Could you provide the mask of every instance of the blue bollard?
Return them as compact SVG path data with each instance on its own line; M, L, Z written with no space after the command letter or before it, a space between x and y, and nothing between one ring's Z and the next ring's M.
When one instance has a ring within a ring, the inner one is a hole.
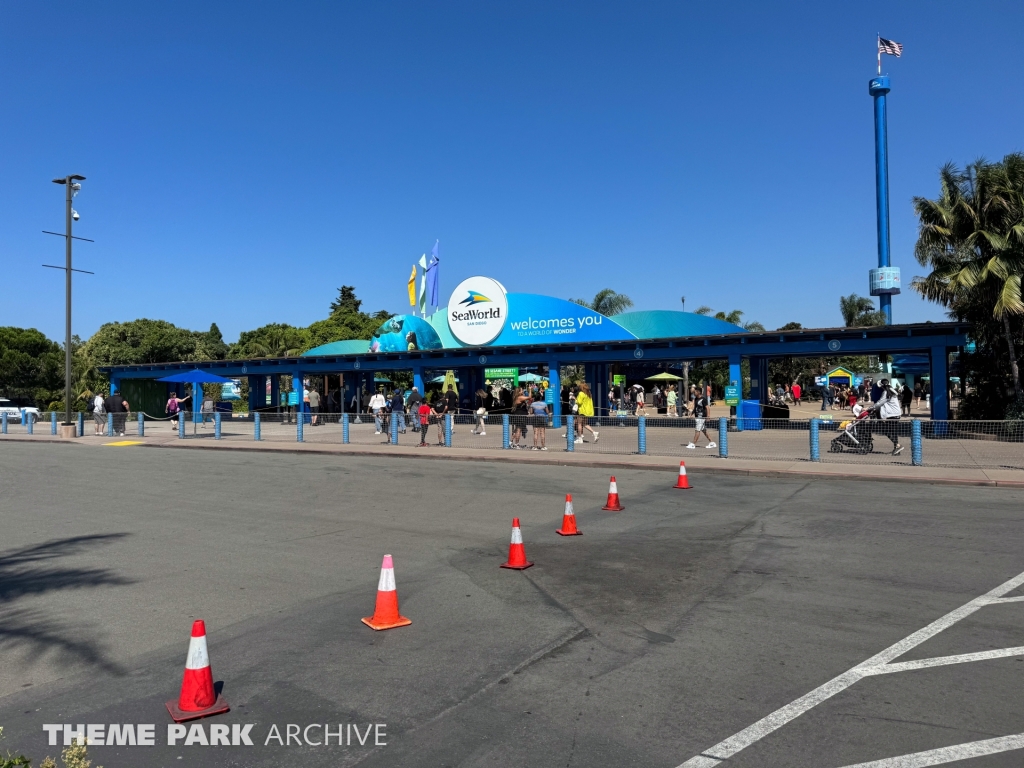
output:
M185 438L185 411L179 411L177 415L178 415L178 434L180 440Z
M221 412L215 412L214 416L215 422L215 430L214 435L216 440L221 439L221 434L222 416Z
M912 422L911 452L912 462L912 466L923 466L922 445L922 434L921 421L915 418Z
M8 434L8 416L7 412L3 412L0 416L0 434Z
M27 434L31 435L34 434L34 418L32 413L28 412L24 412L24 419L26 426Z
M646 417L641 415L638 419L638 453L642 455L646 455L647 449L646 422Z
M398 423L397 414L392 413L390 420L390 442L393 446L398 444Z
M137 415L137 433L139 437L145 437L145 424L144 420L145 414L140 411Z
M57 435L57 415L54 410L51 414L51 435Z
M297 409L297 429L296 436L297 442L304 442L304 416L301 409Z
M342 440L343 444L350 444L350 436L349 429L350 421L348 413L342 413Z
M719 417L719 456L722 458L728 458L728 419L725 417Z
M569 452L574 452L575 438L575 416L570 415L566 417L566 435L567 445L566 450Z
M107 421L106 432L107 436L114 436L113 425L113 414L108 412L107 417Z
M502 449L510 449L510 420L508 414L502 414Z
M445 416L445 422L444 433L445 447L451 448L452 444L452 414L448 412Z
M820 461L819 432L820 420L813 417L810 421L809 435L810 455L810 461L815 462Z
M77 415L77 437L82 437L84 433L84 415L81 411Z
M258 412L254 412L254 441L261 441L261 414Z

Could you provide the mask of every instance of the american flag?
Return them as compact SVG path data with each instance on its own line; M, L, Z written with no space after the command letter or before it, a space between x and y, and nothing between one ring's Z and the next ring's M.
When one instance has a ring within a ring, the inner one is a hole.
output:
M894 41L878 37L878 46L879 52L897 57L900 57L903 49L903 45Z

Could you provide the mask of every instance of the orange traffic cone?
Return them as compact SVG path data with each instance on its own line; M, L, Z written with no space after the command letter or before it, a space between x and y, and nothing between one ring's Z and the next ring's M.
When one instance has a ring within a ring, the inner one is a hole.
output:
M178 723L229 711L229 705L215 690L207 648L205 624L203 620L196 620L193 625L180 695L177 703L173 700L166 702L166 706L173 720Z
M512 524L512 530L511 541L509 551L508 561L500 566L502 568L521 570L531 567L534 563L527 561L520 526L519 518L514 518Z
M374 613L372 617L367 617L360 619L363 623L375 630L383 630L410 625L412 623L410 619L400 615L394 572L393 560L391 554L385 554L383 559Z
M685 462L681 461L680 463L679 472L677 483L673 488L682 489L692 489L688 482L687 471L686 473Z
M606 504L602 509L608 511L621 511L625 508L620 504L616 480L613 475L610 479L610 487Z
M565 507L561 529L557 529L556 533L563 536L582 535L582 532L577 529L573 507L571 494L566 495Z

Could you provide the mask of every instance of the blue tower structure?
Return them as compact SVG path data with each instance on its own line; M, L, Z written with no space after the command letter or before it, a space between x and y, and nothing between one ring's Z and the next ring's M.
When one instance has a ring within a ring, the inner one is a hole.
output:
M880 74L869 81L869 91L874 101L876 191L878 267L869 271L870 296L879 296L880 309L884 314L887 325L892 323L891 295L900 294L900 271L898 267L892 267L890 261L887 138L886 95L891 91L889 77Z

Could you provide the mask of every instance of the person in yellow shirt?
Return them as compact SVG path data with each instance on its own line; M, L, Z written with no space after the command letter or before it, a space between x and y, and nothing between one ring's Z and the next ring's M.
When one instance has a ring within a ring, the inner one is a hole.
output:
M594 416L594 404L589 386L585 381L578 384L579 390L576 397L577 412L576 419L576 437L574 442L578 444L584 442L583 437L583 430L587 429L593 434L593 442L597 442L599 436L599 432L594 430L587 421Z

